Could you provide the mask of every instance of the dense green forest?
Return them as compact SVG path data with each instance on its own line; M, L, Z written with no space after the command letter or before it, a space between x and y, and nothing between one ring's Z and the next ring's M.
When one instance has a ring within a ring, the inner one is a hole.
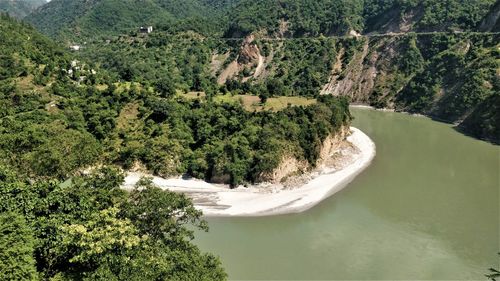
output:
M453 121L462 118L466 113L491 97L500 95L500 86L497 71L500 66L500 53L498 49L498 36L469 36L447 37L443 36L430 38L432 45L441 50L435 55L429 53L433 51L429 49L422 49L422 62L425 67L423 71L419 71L398 97L403 107L408 110L416 112L430 112L445 119ZM435 101L438 95L449 91L451 85L455 86L452 93L444 96L437 104ZM498 127L495 131L491 131L490 136L498 132ZM488 103L491 107L496 103ZM495 122L489 121L493 127ZM426 61L424 57L430 57ZM422 40L430 40L426 38Z
M91 165L106 164L100 156L109 147L103 133L115 129L118 112L124 104L117 99L118 92L114 97L99 92L97 81L113 84L108 76L97 74L82 63L75 63L65 51L27 25L1 15L0 32L3 37L0 43L0 95L1 112L0 121L0 229L0 255L2 259L0 266L0 280L11 280L223 280L227 277L217 258L209 254L201 253L193 243L193 226L207 231L207 225L201 218L201 212L195 210L190 200L184 196L159 190L145 179L136 188L128 193L119 189L124 177L118 168L105 167L85 175L81 174L82 169Z
M124 0L54 0L31 15L27 20L35 25L39 30L48 35L62 39L84 38L89 39L101 36L117 35L131 30L135 30L141 26L149 25L160 26L165 29L169 29L173 25L178 28L192 29L196 27L207 33L213 33L218 27L220 19L224 17L224 8L231 5L232 1L187 0L183 1L167 0L152 0L146 1Z
M427 0L423 1L407 0L397 0L383 1L377 0L367 1L321 0L317 1L297 0L278 1L268 0L261 0L257 1L243 0L231 12L228 34L235 36L265 29L269 34L282 34L290 36L316 36L320 34L329 35L334 34L339 35L346 34L351 30L362 32L377 32L382 33L390 31L445 31L449 29L474 30L478 25L495 2L494 0L478 1L445 1ZM407 27L402 26L406 24L411 24Z
M207 225L201 218L201 212L196 210L189 199L182 195L161 190L146 180L142 181L130 193L119 189L123 177L117 169L104 168L85 176L74 177L70 183L53 180L33 180L18 174L3 165L0 168L0 234L0 256L2 260L0 267L0 279L6 280L224 280L226 276L217 258L211 255L202 253L192 244L193 234L193 226L207 230Z
M302 96L315 97L328 92L327 83L336 89L335 95L349 96L352 101L368 103L375 106L427 114L441 120L457 124L466 133L498 142L499 128L496 116L486 101L498 92L498 51L497 46L498 34L474 33L478 30L496 31L499 4L491 0L461 1L457 0L445 2L431 0L351 1L333 0L309 1L297 0L277 1L269 0L249 1L245 0L217 1L189 0L180 5L166 0L149 1L138 9L130 9L108 0L85 2L71 0L72 9L62 9L68 5L67 1L59 0L49 4L34 14L31 21L43 31L57 38L79 43L88 40L79 55L82 61L89 61L106 70L113 79L140 83L148 87L160 87L169 92L203 91L211 96L218 93L249 94L263 97L282 96ZM340 38L328 36L347 34L351 29L365 34L390 33L387 37ZM137 33L137 27L144 24L155 24L155 32L147 36ZM228 40L220 37L240 38L254 33L255 40L249 44L241 40ZM141 22L139 14L146 15L155 22ZM109 16L112 11L117 14L116 20ZM291 36L292 40L273 40ZM349 86L356 83L364 89ZM257 65L263 56L264 65Z
M64 52L47 39L35 33L27 26L19 23L11 24L4 17L4 30L10 40L3 41L2 94L2 103L7 110L2 112L0 146L3 161L27 175L35 177L57 177L62 179L84 167L99 163L113 163L131 167L136 160L145 165L157 174L168 175L187 173L209 179L214 175L230 175L232 185L258 180L258 175L271 170L276 166L276 159L285 152L275 148L280 146L287 147L299 158L315 163L318 146L330 134L335 132L350 121L346 100L324 96L317 104L304 108L288 108L281 112L246 112L240 103L230 104L214 102L211 95L204 99L193 102L178 95L176 90L185 83L184 88L191 90L205 90L216 87L208 80L203 80L195 70L197 65L186 65L176 77L152 76L139 77L138 83L122 82L102 70L71 59L71 55ZM192 48L180 57L178 64L196 60L196 48ZM32 33L30 41L20 42L25 35L21 29L28 29ZM203 158L207 163L195 168ZM232 151L237 142L239 151ZM265 147L266 142L275 147ZM265 132L272 131L274 135Z
M21 19L25 17L32 12L37 8L41 6L47 2L46 0L2 0L0 3L0 12L7 13L11 16L17 18Z
M354 30L360 33L375 32L381 33L392 32L423 31L477 30L496 0L454 0L450 1L428 0L423 1L407 0L372 0L368 1L322 0L315 1L301 0L193 0L183 1L161 0L144 1L90 0L54 0L29 16L28 20L45 33L66 40L115 35L136 29L143 25L154 25L168 29L175 25L175 29L196 30L212 36L241 37L254 32L258 32L274 36L296 37L326 35L344 35Z

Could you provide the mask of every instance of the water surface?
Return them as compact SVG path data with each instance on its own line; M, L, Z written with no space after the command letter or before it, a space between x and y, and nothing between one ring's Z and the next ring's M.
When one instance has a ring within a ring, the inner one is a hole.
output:
M424 118L402 114L361 109L353 109L354 125L362 130L374 140L377 146L377 155L372 165L343 190L305 213L261 218L209 218L210 230L208 234L198 232L196 241L202 249L219 255L231 279L279 280L390 279L434 279L445 280L468 279L483 280L488 268L498 265L499 239L499 177L500 147L462 135L454 130L451 126Z

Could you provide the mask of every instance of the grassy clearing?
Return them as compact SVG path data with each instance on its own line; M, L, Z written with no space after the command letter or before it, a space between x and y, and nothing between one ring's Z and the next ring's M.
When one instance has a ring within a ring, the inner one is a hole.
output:
M119 130L131 127L131 126L135 125L137 118L138 120L139 112L139 105L136 103L128 103L122 110L117 120L117 124L116 128Z
M136 82L117 82L113 84L116 86L116 93L122 93L126 91L130 91L133 88L143 89L145 87L141 84ZM97 84L96 88L101 91L103 91L107 89L108 87L108 85L102 84L98 85ZM152 91L153 90L152 88L148 88L148 91Z
M24 92L27 91L36 91L40 93L45 94L47 93L46 86L36 85L34 81L34 76L30 74L30 75L23 77L19 77L15 79L16 86L19 90ZM47 84L50 85L50 84L51 83Z
M306 106L317 103L315 99L310 99L302 97L289 97L285 96L281 97L269 98L265 105L261 104L259 97L251 95L235 95L227 94L225 95L219 95L215 97L215 102L223 102L230 103L237 102L243 105L244 108L249 111L277 111L281 110L285 108L289 105L292 106ZM189 99L205 99L205 93L201 92L192 92L182 95Z

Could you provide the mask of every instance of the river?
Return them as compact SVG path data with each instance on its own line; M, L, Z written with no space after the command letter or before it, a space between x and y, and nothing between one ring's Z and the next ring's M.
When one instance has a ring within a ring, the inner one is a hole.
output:
M500 147L465 136L457 132L449 125L433 121L424 117L417 117L399 113L383 112L366 109L351 109L355 118L353 124L371 137L377 145L377 155L371 166L343 190L306 212L298 214L258 218L209 218L210 233L197 233L196 242L202 250L212 252L220 257L231 279L274 280L395 279L467 279L484 280L488 267L498 266L499 238L499 197Z

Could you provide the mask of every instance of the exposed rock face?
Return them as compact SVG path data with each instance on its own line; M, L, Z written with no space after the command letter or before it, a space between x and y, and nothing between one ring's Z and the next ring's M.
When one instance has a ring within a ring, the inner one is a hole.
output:
M290 176L302 173L308 170L309 166L308 162L304 160L300 161L295 158L291 156L284 156L280 162L280 165L274 170L272 172L261 175L259 182L268 182L274 184L279 184L283 180L284 180Z
M237 75L239 71L239 66L237 61L236 60L232 62L226 67L226 68L222 70L221 74L217 77L217 83L221 85L226 83L226 81Z
M324 164L340 147L341 145L346 139L349 135L350 134L350 130L348 126L344 126L337 134L333 134L327 137L323 142L320 152L320 157L317 162L315 166L320 166Z
M351 52L350 56L346 57L347 50L339 49L328 83L323 87L321 94L349 97L352 102L367 104L383 108L391 108L400 111L408 111L428 115L435 119L460 125L464 120L468 121L460 127L469 133L498 143L496 131L498 126L490 125L496 123L491 104L481 100L489 95L495 95L497 84L500 74L492 75L484 73L492 73L494 64L499 62L488 52L496 47L487 42L498 42L498 35L493 34L486 38L463 35L456 35L460 40L452 41L448 35L421 34L413 37L408 35L388 35L357 39L359 43ZM449 45L440 50L433 49L440 38L445 38ZM484 51L484 56L475 56L478 49Z
M251 64L252 65L258 63L258 60L260 56L260 51L256 44L253 43L254 39L255 41L254 35L249 35L251 36L246 37L243 42L240 50L239 55L237 60L240 65L247 65Z
M375 33L383 34L390 33L401 33L413 31L413 25L421 19L423 15L423 11L422 7L418 7L404 12L399 8L395 7L386 11L382 14L374 18L368 20L364 33L368 34Z
M274 184L279 184L290 177L299 175L314 168L305 160L299 160L289 155L285 155L280 162L279 166L271 172L261 175L260 182L268 182ZM340 147L350 132L349 126L344 126L338 133L330 135L324 140L319 153L320 156L316 163L316 167L322 166Z
M246 69L250 72L250 75L246 75L243 80L245 81L252 77L256 77L262 73L264 64L264 58L261 54L260 50L256 44L254 43L255 37L254 35L249 35L243 41L236 59L230 63L229 63L227 67L221 71L220 75L217 78L219 84L223 84L229 79L233 78Z
M346 96L350 98L352 102L365 103L369 103L373 93L376 89L376 86L390 79L391 69L392 65L394 65L399 53L399 47L397 43L397 38L365 39L362 49L355 53L347 65L343 67L342 62L345 52L342 48L338 53L332 74L328 82L322 89L321 94L329 94L337 96ZM390 94L390 89L385 88L380 90L377 98L381 99Z
M323 94L331 94L337 96L349 96L352 100L356 100L364 96L368 90L366 86L366 81L365 77L371 80L370 75L367 75L365 67L363 63L368 53L369 47L368 42L366 42L363 47L362 52L355 54L354 58L350 61L345 70L341 70L341 73L336 74L331 77L330 86L330 90Z

